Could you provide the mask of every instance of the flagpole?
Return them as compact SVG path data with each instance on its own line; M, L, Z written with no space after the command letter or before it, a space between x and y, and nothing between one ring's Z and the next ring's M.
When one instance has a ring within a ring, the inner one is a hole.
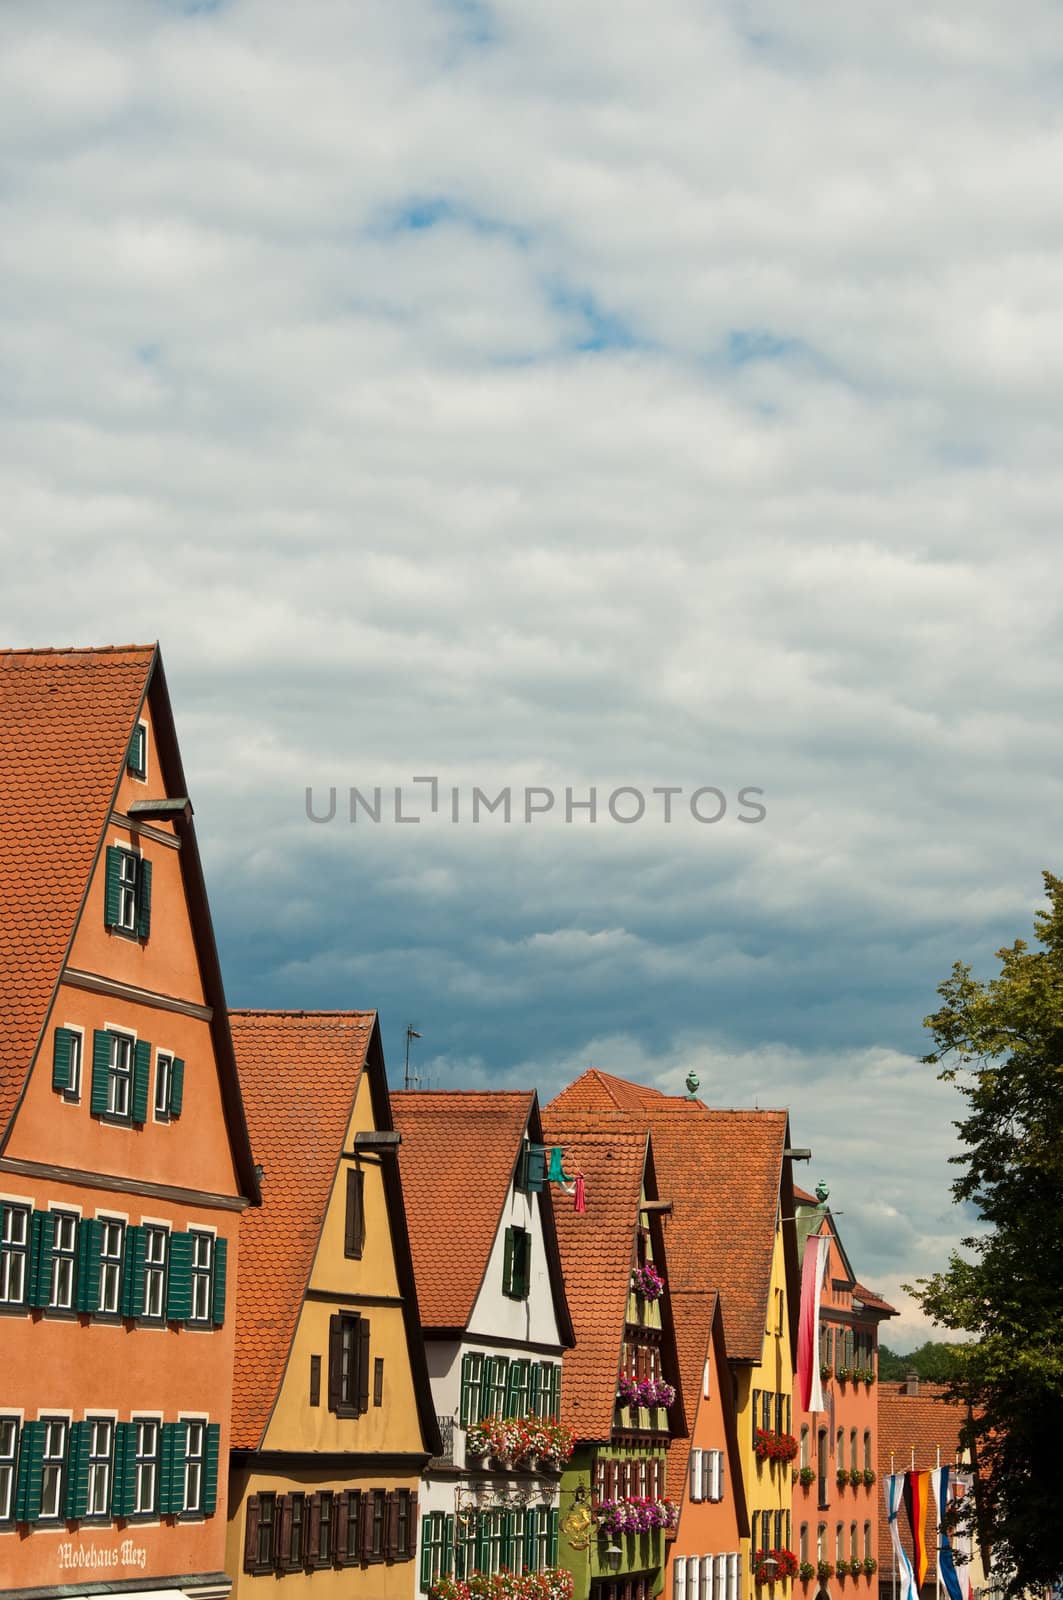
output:
M893 1557L892 1567L893 1571L892 1592L892 1600L897 1600L898 1572L898 1563L896 1546L891 1536L891 1545ZM890 1476L892 1481L895 1475L895 1453L890 1451ZM894 1492L891 1488L891 1501Z
M935 1590L936 1600L940 1600L941 1592L941 1545L942 1539L940 1494L936 1493L937 1530L935 1572ZM940 1443L936 1448L936 1470L940 1473L941 1461Z

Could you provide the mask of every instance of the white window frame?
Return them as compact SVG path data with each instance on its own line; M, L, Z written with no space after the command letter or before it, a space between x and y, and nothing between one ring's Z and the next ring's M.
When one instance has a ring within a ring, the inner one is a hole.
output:
M166 1294L172 1234L172 1224L169 1219L142 1217L139 1225L145 1230L144 1289L144 1309L142 1315L145 1324L153 1328L166 1327ZM165 1238L165 1247L161 1281L161 1303L158 1312L152 1312L149 1303L149 1287L156 1278L160 1264L149 1259L148 1250L151 1239L154 1234L163 1234Z
M0 1251L0 1305L18 1309L27 1309L28 1275L31 1223L34 1202L31 1197L6 1196L0 1196L4 1208L3 1229L0 1240L7 1248ZM18 1283L20 1292L16 1295L12 1294L13 1262L19 1263ZM21 1219L25 1235L18 1239L13 1238L15 1219Z
M110 1512L113 1483L117 1411L94 1410L86 1414L84 1421L90 1428L85 1520L101 1522L110 1519ZM95 1458L96 1432L97 1427L106 1427L109 1431L109 1448L105 1465ZM100 1465L104 1466L102 1496L99 1487ZM93 1509L95 1500L102 1500L102 1505L97 1509Z
M210 1417L200 1412L192 1413L178 1412L178 1421L186 1423L189 1430L182 1490L182 1509L179 1514L186 1517L203 1516L203 1500L205 1483L207 1431ZM199 1477L195 1505L190 1504L190 1482L192 1471L198 1467ZM191 1448L191 1430L194 1426L201 1429L199 1451L193 1455ZM308 1533L309 1525L308 1521L304 1530L304 1541Z
M132 1121L137 1032L123 1025L105 1022L104 1029L110 1041L109 1048L107 1102L105 1115L127 1123ZM118 1045L124 1042L128 1047L128 1074L118 1074ZM124 1110L118 1109L118 1087L120 1083L124 1085L126 1092Z
M117 845L122 853L119 875L119 898L117 926L121 932L135 934L137 929L141 852L133 848L126 841ZM128 870L131 862L131 876Z
M699 1559L694 1557L689 1566L687 1576L687 1600L702 1600L701 1585L701 1577L702 1567ZM711 1591L710 1589L708 1600L711 1600Z
M57 1026L77 1040L76 1053L72 1046L71 1069L71 1084L67 1089L60 1091L61 1097L67 1104L79 1104L81 1099L84 1070L86 1028L82 1025L64 1022Z
M82 1220L82 1207L58 1202L49 1202L49 1213L55 1215L55 1239L53 1245L52 1274L49 1286L49 1298L46 1310L76 1312L76 1298L78 1235ZM59 1255L59 1227L66 1222L73 1222L73 1240L71 1250ZM69 1297L65 1302L58 1299L60 1269L64 1263L69 1263ZM101 1416L107 1413L96 1413Z
M17 1484L17 1471L20 1437L25 1413L22 1408L0 1406L0 1427L10 1424L15 1428L11 1454L0 1454L0 1527L14 1522L15 1499ZM6 1495L2 1490L6 1483Z
M727 1554L727 1600L740 1600L741 1584L741 1552Z
M70 1432L72 1412L50 1411L43 1415L39 1415L38 1420L45 1424L45 1435L41 1469L41 1501L39 1521L60 1525L63 1521L63 1502L69 1467ZM55 1509L50 1511L45 1510L45 1482L48 1471L57 1467L57 1475L54 1479L55 1489ZM50 1440L49 1429L58 1426L62 1428L62 1451L59 1457L47 1453Z
M706 1356L703 1367L702 1397L706 1400L710 1398L710 1380L711 1364L709 1356Z
M137 1412L130 1419L137 1431L134 1441L134 1505L132 1515L140 1524L157 1522L161 1519L160 1501L163 1430L163 1412ZM142 1507L142 1472L145 1461L150 1461L153 1469L153 1493L151 1506L146 1509ZM141 1450L141 1429L149 1426L155 1428L155 1448L153 1457L146 1457Z
M728 1574L726 1561L718 1557L713 1562L713 1595L710 1600L727 1600L727 1586ZM704 1597L704 1600L709 1600L709 1597Z
M687 1600L687 1557L675 1557L673 1561L673 1591L672 1600Z
M156 1123L167 1123L171 1120L170 1105L173 1081L173 1064L176 1052L164 1047L157 1047L155 1051L155 1060L152 1089L153 1097L152 1118ZM165 1083L166 1092L162 1108L159 1104L160 1095L159 1091L163 1081L163 1062L166 1062Z
M192 1299L189 1325L202 1328L212 1326L213 1295L216 1267L217 1230L213 1227L197 1225L186 1230L193 1236L192 1275ZM209 1274L196 1262L200 1239L210 1239L210 1259ZM204 1315L197 1315L197 1300L204 1282L206 1283L206 1308Z
M121 1251L119 1262L105 1256L106 1236L102 1237L100 1243L100 1270L98 1303L92 1314L121 1317L122 1308L122 1279L127 1266L127 1252L129 1216L113 1212L96 1212L95 1218L105 1229L110 1226L121 1227ZM112 1281L113 1270L116 1265L118 1269L115 1281L114 1308L106 1304L105 1286Z
M149 769L148 760L149 740L148 735L149 731L147 722L143 719L138 719L133 732L141 731L143 735L142 750L143 773L139 773L129 763L129 752L127 749L127 775L135 781L147 784ZM129 743L132 745L132 736Z
M690 1498L693 1503L700 1503L704 1498L704 1451L700 1449L691 1449L690 1454Z

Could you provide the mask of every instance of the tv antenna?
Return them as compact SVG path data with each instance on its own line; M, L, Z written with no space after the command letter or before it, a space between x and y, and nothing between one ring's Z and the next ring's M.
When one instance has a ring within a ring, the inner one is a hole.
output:
M412 1039L421 1040L421 1034L414 1029L412 1024L408 1024L406 1030L405 1063L404 1088L408 1091L411 1087L411 1082L419 1083L419 1077L411 1080L410 1069L410 1044Z

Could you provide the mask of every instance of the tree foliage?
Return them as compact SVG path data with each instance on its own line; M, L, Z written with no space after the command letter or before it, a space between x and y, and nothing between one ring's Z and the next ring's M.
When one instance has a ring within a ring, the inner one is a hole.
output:
M878 1375L881 1380L898 1381L906 1379L910 1373L915 1373L919 1378L934 1383L943 1383L952 1378L958 1368L954 1353L962 1346L944 1342L927 1341L909 1353L905 1354L895 1352L881 1342L878 1347Z
M1060 1494L1063 1454L1063 880L1044 874L1048 908L1035 914L1036 949L1019 940L998 952L999 975L982 983L961 963L938 991L943 1004L925 1021L936 1046L925 1059L966 1098L966 1114L956 1123L964 1150L953 1159L963 1170L952 1187L955 1199L973 1210L984 1228L962 1241L963 1253L953 1253L946 1271L921 1282L914 1292L936 1325L976 1336L971 1343L954 1347L955 1371L948 1381L951 1395L971 1408L970 1434L978 1455L980 1541L1013 1595L1055 1583L1063 1572Z

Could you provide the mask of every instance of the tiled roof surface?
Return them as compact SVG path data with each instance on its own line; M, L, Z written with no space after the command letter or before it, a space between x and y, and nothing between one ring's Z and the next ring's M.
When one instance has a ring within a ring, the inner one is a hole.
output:
M261 1442L281 1383L376 1017L374 1012L277 1012L240 1010L229 1013L254 1158L264 1168L261 1208L246 1210L241 1221L232 1438L234 1448L256 1448Z
M887 1381L878 1383L878 1470L880 1481L891 1473L909 1471L914 1466L916 1470L930 1470L940 1464L953 1467L961 1449L959 1435L966 1416L964 1407L946 1400L941 1386L919 1381L917 1395L907 1395L904 1383ZM879 1563L884 1572L892 1566L892 1548L887 1520L883 1514L879 1527ZM903 1547L911 1555L911 1541L904 1510L898 1518ZM929 1526L932 1531L934 1514L931 1508Z
M9 1122L30 1065L90 875L155 653L153 645L76 650L0 651L0 990L4 997L4 1026L0 1033L0 1133Z
M815 1206L819 1203L814 1195L810 1194L796 1184L794 1184L794 1194L795 1200L798 1204Z
M688 1425L688 1436L673 1437L668 1452L668 1473L676 1498L680 1495L680 1486L685 1485L687 1466L704 1376L704 1364L709 1354L709 1343L717 1297L716 1291L673 1291L669 1285L679 1367L679 1379Z
M611 1431L631 1269L646 1162L647 1140L645 1133L608 1126L597 1132L592 1124L575 1129L565 1117L544 1115L544 1131L547 1142L567 1146L566 1170L582 1172L586 1183L587 1209L582 1215L564 1203L555 1209L566 1294L576 1336L576 1347L565 1355L562 1391L562 1419L578 1438L605 1440Z
M651 1130L660 1197L674 1202L674 1211L665 1224L671 1288L677 1290L720 1291L729 1356L736 1360L761 1361L788 1115L783 1111L713 1110L700 1101L668 1096L628 1083L626 1099L638 1099L641 1109L612 1110L616 1126L637 1126ZM601 1081L607 1076L592 1070L560 1093L543 1114L549 1119L571 1121L569 1111L588 1110L588 1100L597 1099L600 1115L617 1099L616 1080Z
M401 1133L400 1168L422 1324L432 1328L460 1328L468 1324L485 1272L534 1098L530 1092L395 1091L390 1094L394 1126ZM460 1249L446 1246L460 1239Z
M860 1301L866 1308L882 1311L891 1315L899 1315L897 1309L884 1299L860 1283L855 1283L852 1290L853 1299Z
M658 1090L613 1076L596 1068L591 1068L564 1090L553 1103L564 1105L565 1109L593 1112L611 1109L640 1110L647 1101L665 1098Z

